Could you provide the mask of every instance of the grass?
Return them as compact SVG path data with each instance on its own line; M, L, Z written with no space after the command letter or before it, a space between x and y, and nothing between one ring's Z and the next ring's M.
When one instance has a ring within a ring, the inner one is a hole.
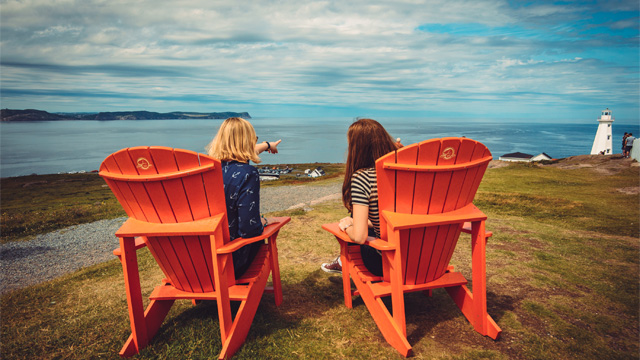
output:
M126 215L105 183L96 173L70 174L36 175L0 179L2 191L0 197L2 206L1 217L1 230L0 243L19 240L27 240L34 235L47 232L77 224L85 223L103 219L120 217Z
M0 179L1 192L0 199L2 206L0 222L0 243L15 241L29 240L35 235L67 227L73 225L126 216L124 211L102 179L94 172L84 174L65 174L39 175L5 178ZM344 164L316 163L289 165L295 171L282 176L280 180L263 182L263 187L303 184L322 184L328 181L336 181L344 172ZM321 166L327 174L321 178L311 178L304 175L304 170L309 168L314 169ZM276 165L282 168L287 165ZM296 174L303 175L298 178Z
M489 217L487 227L494 232L487 249L488 312L503 330L501 338L495 342L476 333L443 289L436 290L431 298L415 292L406 296L408 338L418 359L638 359L639 325L638 195L621 193L618 189L639 185L638 168L629 168L608 176L589 169L563 170L551 166L537 167L513 165L488 171L477 196L477 204ZM275 307L272 294L265 294L244 345L237 354L238 359L401 358L383 339L362 301L357 297L351 310L344 306L339 277L325 274L318 265L338 253L338 245L331 236L320 229L321 224L339 219L346 213L338 201L316 205L310 213L300 210L272 215L292 215L292 222L281 231L278 241L284 296L283 305ZM43 284L2 295L1 352L6 359L118 358L117 353L130 332L120 263L115 259ZM187 300L176 304L153 341L137 358L144 359L173 358L214 358L221 351L215 303L204 303L194 307ZM147 295L164 277L146 249L140 255L143 292ZM470 278L470 244L466 236L461 238L452 261L458 270Z

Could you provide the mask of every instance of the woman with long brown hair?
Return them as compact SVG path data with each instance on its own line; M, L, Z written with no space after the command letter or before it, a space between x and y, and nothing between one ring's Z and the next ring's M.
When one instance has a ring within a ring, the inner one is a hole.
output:
M347 133L348 143L348 151L345 176L342 188L342 200L345 207L352 215L340 220L339 227L355 242L361 246L361 252L363 261L368 270L375 275L382 275L382 262L380 253L366 244L368 237L380 238L380 225L378 205L377 182L375 167L375 160L402 146L399 141L395 142L381 124L371 119L360 119L350 126ZM341 272L341 265L339 256L333 262L322 264L321 268L327 272Z

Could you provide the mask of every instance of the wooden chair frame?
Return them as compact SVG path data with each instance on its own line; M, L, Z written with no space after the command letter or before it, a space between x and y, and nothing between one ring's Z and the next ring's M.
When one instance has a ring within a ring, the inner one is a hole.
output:
M119 353L124 357L133 356L146 346L157 332L175 300L186 299L194 301L216 300L218 309L222 347L219 359L231 357L244 342L264 291L273 292L277 307L283 302L276 241L279 230L291 219L287 217L276 218L277 222L266 227L261 235L253 238L229 240L228 224L219 161L190 151L160 147L137 147L124 149L109 156L101 166L100 173L125 209L130 217L116 233L121 246L113 252L122 263L132 333ZM136 250L148 247L167 278L151 292L149 306L144 310ZM249 268L240 279L235 280L232 253L244 246L266 240ZM230 307L230 301L241 301L240 306L234 318ZM265 286L271 273L273 287ZM170 254L165 248L173 249Z
M381 238L368 241L368 245L380 251L383 259L383 276L375 276L368 271L361 260L359 249L344 231L340 230L337 223L327 224L321 226L336 237L340 244L345 305L351 309L353 296L360 295L387 342L405 356L412 354L412 348L407 339L404 294L409 292L426 291L430 294L432 289L444 287L477 332L497 340L502 330L487 313L486 294L486 243L492 233L485 230L486 215L471 203L491 156L485 146L472 140L456 138L430 140L403 148L378 160L376 166L381 217ZM460 232L471 233L473 294L468 288L465 277L448 264ZM431 186L427 193L431 196L429 210L421 210L414 195L411 201L401 199L408 188L416 189L422 186ZM408 260L421 256L410 249L422 248L428 259L434 259L433 253L441 252L441 258L428 264L426 260ZM451 194L436 200L439 195L434 190L446 186ZM442 161L449 151L457 153L459 158L452 161ZM464 196L456 194L457 188L452 190L451 181L463 182L459 187ZM392 314L381 299L391 296ZM446 176L453 171L464 172L463 176ZM350 278L355 284L356 290L352 291ZM430 241L430 247L423 246L425 241ZM406 185L405 180L410 182L411 187ZM436 232L428 236L426 232ZM455 200L446 200L455 196Z

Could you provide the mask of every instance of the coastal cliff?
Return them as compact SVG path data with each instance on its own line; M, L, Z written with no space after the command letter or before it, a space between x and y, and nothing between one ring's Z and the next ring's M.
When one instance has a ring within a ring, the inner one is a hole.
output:
M5 122L32 121L49 121L72 120L154 120L177 119L225 119L231 117L241 117L247 119L251 118L248 112L219 112L207 113L185 112L176 112L162 113L146 111L105 112L93 113L50 113L45 111L32 109L21 110L3 109L0 112L0 121Z

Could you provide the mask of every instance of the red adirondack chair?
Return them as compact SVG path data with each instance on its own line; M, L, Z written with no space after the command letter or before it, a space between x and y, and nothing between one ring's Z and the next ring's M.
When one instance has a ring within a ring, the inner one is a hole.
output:
M277 218L278 222L267 226L262 235L254 238L230 241L220 161L191 151L161 147L135 147L121 150L107 157L101 165L99 174L103 177L127 213L129 218L116 233L121 245L113 253L120 257L123 269L132 333L119 354L124 357L135 355L148 344L158 330L175 300L217 300L222 345L220 359L232 356L244 342L271 272L273 287L266 290L274 292L276 305L280 305L282 298L276 243L276 238L281 227L289 221L288 217ZM144 310L141 293L136 251L146 245L166 277L151 293L149 306ZM267 239L250 267L240 279L235 280L232 253L242 246ZM240 301L241 304L233 320L230 301Z
M404 147L386 155L376 161L376 168L381 224L381 238L367 243L381 252L383 260L383 277L377 277L370 273L362 262L359 249L339 227L337 223L323 225L324 229L334 234L340 243L345 303L347 307L352 308L352 296L360 295L387 342L405 356L411 354L412 349L407 340L404 300L404 293L418 291L429 291L443 286L478 333L497 339L502 331L486 312L486 285L485 248L487 239L492 233L484 231L486 216L471 203L473 199L489 162L492 158L488 149L481 143L465 138L444 138L430 140ZM464 285L468 282L460 272L454 272L449 263L461 232L471 233L472 249L473 293ZM380 298L391 296L393 316ZM350 276L358 289L351 292Z

